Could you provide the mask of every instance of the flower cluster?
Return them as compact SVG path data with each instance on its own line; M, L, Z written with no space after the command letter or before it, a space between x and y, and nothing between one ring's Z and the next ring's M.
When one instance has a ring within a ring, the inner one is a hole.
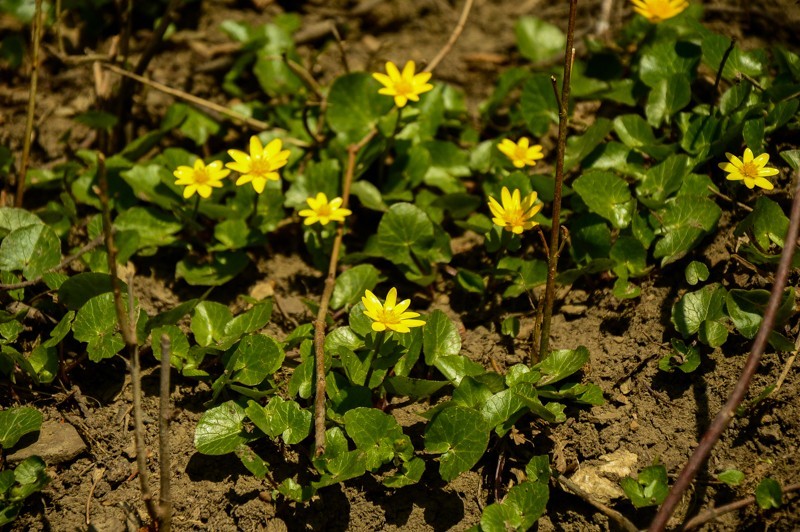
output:
M258 137L252 136L250 140L250 154L234 149L227 151L235 161L226 164L224 169L221 161L213 161L207 165L200 159L196 160L193 166L179 166L172 174L177 178L175 185L184 186L183 196L188 199L196 193L203 198L209 198L213 188L219 188L223 186L222 179L228 176L231 170L241 173L235 184L239 186L250 182L257 193L262 193L268 180L280 180L277 170L286 165L290 154L290 150L282 150L282 140L274 139L264 148Z

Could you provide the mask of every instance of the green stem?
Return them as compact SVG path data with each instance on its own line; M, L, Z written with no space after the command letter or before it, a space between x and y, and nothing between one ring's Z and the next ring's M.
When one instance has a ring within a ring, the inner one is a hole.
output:
M258 206L260 194L256 191L254 198L253 205L253 209L249 220L251 225L256 225L258 213Z
M373 371L373 363L379 354L386 337L386 331L381 331L376 334L375 342L367 357L366 362L368 364L368 368L364 383L363 385L369 388L369 384Z

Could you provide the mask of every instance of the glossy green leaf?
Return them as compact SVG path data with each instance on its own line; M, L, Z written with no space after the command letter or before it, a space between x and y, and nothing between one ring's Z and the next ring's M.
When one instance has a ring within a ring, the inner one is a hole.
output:
M745 478L745 474L741 471L734 469L728 469L723 471L717 475L717 479L722 482L730 486L734 487L739 485Z
M613 122L605 118L599 118L581 135L570 135L567 141L565 156L564 167L565 172L572 170L597 148L614 127Z
M662 465L654 465L643 469L639 474L637 479L630 477L621 478L620 484L623 490L636 508L659 505L663 502L667 495L669 490L669 486L666 472L666 468Z
M756 489L755 492L756 501L760 508L767 510L773 508L778 508L783 504L782 495L782 490L780 484L772 478L764 478L759 484Z
M134 231L139 235L138 246L139 250L146 248L155 248L172 244L177 240L176 233L182 229L182 224L176 221L174 217L158 209L137 206L124 210L114 221L114 225L117 231Z
M87 349L90 360L97 362L103 359L112 357L124 347L124 343L119 333L115 332L118 326L114 300L112 293L105 293L91 299L79 309L72 327L73 335L76 340L88 343ZM127 309L127 297L123 295L123 302Z
M440 356L436 358L434 365L451 383L458 385L464 377L480 375L486 372L485 368L479 364L462 355L451 355L447 356Z
M405 376L390 376L384 382L384 386L387 391L394 395L406 396L414 398L422 398L430 396L449 384L447 381L438 381L423 379L413 378Z
M532 368L540 371L543 376L539 383L541 385L553 384L573 374L581 369L588 362L590 354L587 348L580 346L574 350L557 350L553 351Z
M430 313L426 319L426 323L423 329L423 351L425 355L426 364L430 365L434 365L441 356L458 355L461 348L461 338L455 325L445 313L438 309Z
M275 438L280 435L286 444L296 444L304 440L311 433L312 415L310 411L301 408L299 404L293 401L287 401L279 397L273 397L266 406L262 406L254 401L248 401L248 405L244 412L247 417L263 432L271 438Z
M421 478L425 470L425 461L420 458L416 457L403 463L400 472L389 476L383 479L382 484L390 488L399 488L417 483Z
M63 304L68 308L72 310L77 310L83 306L88 300L101 294L113 291L110 275L103 273L85 272L72 276L68 279L59 287L58 292L59 302ZM127 290L127 285L121 280L119 280L120 288L124 294Z
M642 81L651 88L655 88L664 81L676 75L682 76L687 80L694 78L696 68L700 61L701 53L701 47L688 42L665 39L657 41L643 51L639 63L639 76Z
M592 170L584 173L573 182L573 188L589 208L593 212L608 220L617 228L625 228L630 224L633 210L636 202L632 197L627 183L609 171L596 171Z
M687 283L693 286L697 284L698 282L707 280L709 276L709 272L708 268L703 262L693 261L685 268L685 276Z
M190 258L186 258L178 262L176 268L176 278L182 278L189 284L195 286L218 286L226 283L236 277L249 263L249 259L246 253L242 251L224 252L215 253L211 262L199 262Z
M331 86L328 95L327 121L333 131L342 137L345 143L354 143L359 141L376 125L379 119L393 108L394 103L392 98L378 93L381 85L367 73L357 72L338 77Z
M374 408L366 408L362 407L350 410L344 414L345 430L357 447L366 452L366 466L368 470L375 470L384 464L390 462L395 456L412 459L414 451L410 438L404 434L396 419L391 415Z
M734 234L739 237L746 232L754 240L761 250L767 251L773 243L782 248L784 244L784 239L788 230L789 220L779 205L772 200L764 196L759 196L752 211L742 220L736 228Z
M233 452L240 446L250 441L253 437L244 431L243 424L245 417L245 409L231 400L205 411L199 419L195 432L194 441L195 447L200 453L208 455L221 455Z
M264 480L269 473L269 464L265 461L248 446L246 445L240 445L234 452L251 474L252 474L258 479Z
M640 197L646 197L647 206L651 208L661 207L667 198L679 190L684 179L691 171L693 165L688 155L680 154L670 156L662 162L648 169L641 183L637 188L637 193Z
M491 504L485 508L481 517L480 527L482 532L506 532L511 530L524 531L531 529L536 522L545 512L549 496L549 490L547 482L536 482L526 481L511 488L506 496L502 501Z
M243 338L234 351L226 368L230 375L230 380L249 386L255 386L260 384L280 368L285 356L283 350L278 342L271 337L261 334L252 334Z
M226 335L225 331L228 324L233 318L232 312L225 306L219 303L208 301L202 301L193 309L190 327L198 344L202 346L208 346L215 342L221 341Z
M536 138L546 134L551 124L558 122L558 103L555 98L550 77L547 73L535 73L528 78L523 87L520 99L520 110L530 133Z
M518 19L514 27L518 48L523 57L533 62L539 62L550 59L556 54L563 53L566 40L564 33L556 26L535 17L523 16Z
M427 215L417 206L407 203L399 203L392 206L382 218L377 231L377 244L380 251L385 258L394 262L411 266L415 266L412 254L423 257L433 244L434 232L433 224Z
M685 294L672 308L671 319L677 330L686 338L698 332L705 321L718 321L725 317L724 307L727 291L720 285L715 283L703 287L699 290Z
M43 418L43 414L34 408L26 407L15 407L0 411L0 448L9 449L15 445L21 437L26 434L40 430Z
M335 310L343 307L347 305L352 305L360 301L366 290L374 290L375 286L383 279L379 270L370 264L362 264L346 270L337 276L332 297L331 298L330 307Z
M28 210L19 208L7 207L0 207L0 236L4 236L20 228L32 225L41 225L45 223L37 216Z
M472 468L483 455L487 448L489 437L488 433L482 425L474 422L476 412L464 407L457 406L441 410L428 425L425 431L425 447L428 452L441 455L439 471L442 479L448 482L454 479L462 473Z
M691 100L691 85L689 77L683 74L675 74L667 78L663 78L655 84L649 94L645 110L648 123L655 127L659 126L689 104Z
M732 289L727 294L725 305L727 312L738 331L746 338L751 339L755 337L761 324L770 296L770 291L759 289L748 290ZM795 307L795 291L789 287L784 293L777 311L774 328L779 330L782 325L793 315Z
M755 77L761 75L765 65L765 55L763 51L752 51L746 52L736 46L729 55L722 71L723 79L734 81L741 73ZM731 43L729 38L709 30L704 30L701 41L703 60L713 71L717 72L724 56Z
M23 226L12 231L0 242L0 269L8 271L22 271L24 277L29 280L38 277L48 270L57 266L61 260L61 243L58 237L52 229L46 225L38 223L33 225Z
M644 118L637 114L627 114L616 117L613 122L614 131L622 142L627 146L633 148L640 148L644 146L649 146L657 143L653 130Z
M657 241L653 253L655 258L662 258L661 265L664 266L681 258L697 245L704 236L714 230L721 215L721 209L714 201L695 196L678 196L659 212L659 217L662 224L661 232L662 238Z

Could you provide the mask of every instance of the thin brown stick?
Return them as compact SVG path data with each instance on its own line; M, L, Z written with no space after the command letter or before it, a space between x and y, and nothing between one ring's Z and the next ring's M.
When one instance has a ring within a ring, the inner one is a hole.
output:
M288 68L297 76L298 76L305 85L309 89L316 95L317 99L321 101L324 97L323 90L319 84L305 67L289 58L286 54L282 54L281 58Z
M710 192L715 195L727 201L736 205L744 210L748 212L752 212L753 208L741 202L739 202L717 190L710 185L707 187Z
M105 240L105 235L99 235L79 249L76 253L63 259L60 264L46 271L45 274L56 272L65 268L70 264L88 252L103 244ZM0 284L0 290L5 291L18 289L32 286L42 281L44 273L32 279L26 281L15 283Z
M92 484L91 484L85 507L85 524L90 526L91 520L91 503L93 499L94 493L98 483L102 478L106 470L105 466L100 468L93 471L92 476Z
M539 350L534 349L531 359L535 362L548 355L550 330L555 291L555 281L560 247L559 243L560 235L560 216L562 189L564 177L564 160L566 144L571 73L575 53L574 44L575 24L577 8L577 0L570 0L570 6L561 95L559 106L559 121L555 184L552 214L551 240L549 248L547 281L546 285Z
M794 347L794 350L789 357L786 362L783 369L776 382L775 388L773 389L772 394L777 394L781 388L793 365L796 359L797 355L800 350L800 334L798 334Z
M693 530L725 514L753 504L757 500L753 495L722 506L709 508L686 522L680 530L687 531ZM800 483L787 486L782 488L782 493L785 494L800 491Z
M627 532L638 532L639 529L629 520L625 516L602 503L598 501L590 494L581 489L577 484L560 474L556 474L554 478L565 488L576 495L611 519Z
M159 425L159 455L160 477L159 512L159 532L169 532L171 528L172 513L170 483L170 461L169 430L171 410L170 400L171 342L168 334L161 334L161 351Z
M128 71L111 63L101 63L102 67L122 76L127 77L145 85L149 86L159 91L210 110L214 111L257 130L265 130L269 128L269 124L265 122L252 118L210 101L195 96L189 93L168 86L150 79Z
M116 260L117 250L114 240L111 218L108 182L104 155L98 152L98 194L102 208L103 233L105 237L115 310L119 327L128 350L133 399L135 448L142 497L151 520L155 522L158 520L158 510L149 487L149 476L147 471L142 409L141 404L141 378L139 368L139 349L136 333L133 304L132 277L128 283L128 305L127 314L122 298Z
M337 28L335 24L331 24L331 31L334 37L337 44L339 50L343 68L348 75L351 72L343 40L340 33Z
M438 65L450 52L463 31L467 21L474 2L474 0L466 0L461 12L459 19L455 27L448 40L440 51L430 62L422 72L433 72Z
M340 222L337 227L324 288L315 324L315 349L316 371L315 412L315 455L320 456L325 452L326 386L324 343L325 338L326 320L330 300L335 284L340 250L344 232L344 223ZM378 133L375 128L357 143L347 147L348 161L343 181L342 192L342 208L347 208L349 202L350 190L355 170L357 153Z
M797 173L789 227L785 239L786 245L783 250L770 297L763 319L740 377L728 399L705 433L675 482L668 495L649 527L650 532L659 532L663 531L676 506L726 428L734 416L735 411L746 395L750 382L758 367L774 324L796 248L795 244L800 230L800 172Z
M17 184L15 202L16 208L21 208L23 204L26 176L28 170L35 112L39 70L39 53L42 29L42 0L36 0L35 5L35 11L33 23L33 33L32 37L33 45L31 71L31 76L23 145L23 150L19 172L17 178Z

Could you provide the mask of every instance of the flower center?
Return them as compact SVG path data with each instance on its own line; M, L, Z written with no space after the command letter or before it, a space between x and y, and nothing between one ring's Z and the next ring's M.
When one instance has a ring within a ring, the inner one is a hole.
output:
M316 210L318 216L323 218L327 218L331 216L332 212L332 210L329 204L324 204L319 206Z
M200 185L204 184L209 181L209 177L208 173L205 169L203 170L195 170L194 175L194 179L195 183Z
M753 162L743 163L742 174L745 178L755 180L759 175L758 168Z
M648 4L648 8L652 15L657 18L661 19L668 18L672 15L672 9L669 0L651 0Z
M523 161L527 159L527 149L524 148L520 146L517 146L514 153L514 158L518 160L523 160Z
M378 321L382 323L387 324L400 323L398 317L393 311L393 307L388 309L381 309L378 313Z
M402 79L395 83L395 90L397 94L402 96L414 93L413 84L407 80Z
M257 157L259 158L251 158L251 169L250 173L262 176L271 172L272 168L269 160L263 158Z

